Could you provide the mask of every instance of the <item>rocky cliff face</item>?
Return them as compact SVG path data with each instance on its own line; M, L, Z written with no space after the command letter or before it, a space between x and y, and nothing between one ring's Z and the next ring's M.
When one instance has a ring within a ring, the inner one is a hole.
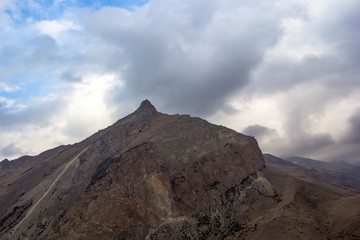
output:
M258 172L265 167L261 152L255 139L241 134L227 128L211 124L204 120L186 115L169 115L157 112L147 99L135 112L77 144L59 147L21 161L6 162L0 169L0 212L1 216L0 223L1 239L213 239L224 238L238 232L253 213L252 208L256 206L263 210L278 202L277 195L271 184ZM262 197L270 200L261 202Z

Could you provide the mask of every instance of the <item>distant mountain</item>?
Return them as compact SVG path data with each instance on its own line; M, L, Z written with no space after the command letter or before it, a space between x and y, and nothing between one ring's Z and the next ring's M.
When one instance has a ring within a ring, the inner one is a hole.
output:
M145 99L136 111L103 130L76 144L57 147L32 157L28 156L12 161L0 162L0 239L167 239L315 239L360 239L360 195L350 189L343 189L308 176L308 169L274 157L265 157L266 163L255 139L221 126L214 125L202 119L183 115L170 115L158 112L150 102Z
M285 160L303 167L311 171L315 174L318 173L323 175L328 181L343 187L351 188L356 189L360 191L360 167L356 166L343 162L338 162L334 163L330 162L325 162L317 160L307 158L299 157L288 157L283 159Z

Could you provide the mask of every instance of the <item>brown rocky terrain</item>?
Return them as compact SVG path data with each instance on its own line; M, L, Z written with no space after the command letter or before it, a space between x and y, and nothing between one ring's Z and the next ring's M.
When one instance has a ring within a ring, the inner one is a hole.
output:
M276 232L276 235L281 236L279 239L360 239L360 193L349 183L353 183L353 178L347 183L342 181L340 185L337 177L327 173L323 174L317 171L312 171L297 164L295 164L268 154L265 154L266 169L263 170L268 178L276 188L282 197L282 201L276 208L280 217L275 222L282 227L287 226L283 233Z
M255 139L224 127L211 124L204 120L186 115L170 115L159 113L146 99L136 111L107 128L74 145L61 146L34 157L25 157L12 161L0 162L0 239L276 239L360 239L360 197L356 192L329 184L320 183L312 178L305 178L289 174L281 164L266 163Z

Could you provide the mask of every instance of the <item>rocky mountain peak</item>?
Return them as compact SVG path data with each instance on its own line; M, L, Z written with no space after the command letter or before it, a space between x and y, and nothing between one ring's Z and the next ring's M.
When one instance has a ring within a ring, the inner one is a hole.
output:
M202 119L180 114L171 115L158 112L149 100L144 100L136 111L119 120L114 124L73 145L60 146L33 157L26 156L13 161L0 162L0 240L17 239L43 240L48 239L60 240L87 239L169 240L176 239L229 239L293 239L307 232L306 239L320 239L334 235L329 225L343 219L336 215L332 216L316 210L331 207L330 201L336 203L334 209L347 204L352 214L348 226L340 228L338 237L328 239L358 239L359 213L358 209L360 198L339 199L341 194L311 183L285 175L286 171L278 172L274 169L265 167L262 153L255 138L238 133L228 128L212 124ZM331 209L326 212L331 215L336 212ZM354 235L342 235L346 231ZM288 226L296 226L290 231ZM294 166L289 164L284 167Z
M158 112L157 111L156 109L149 100L145 99L144 102L143 100L139 107L135 112L140 113L138 112L151 113L153 114Z

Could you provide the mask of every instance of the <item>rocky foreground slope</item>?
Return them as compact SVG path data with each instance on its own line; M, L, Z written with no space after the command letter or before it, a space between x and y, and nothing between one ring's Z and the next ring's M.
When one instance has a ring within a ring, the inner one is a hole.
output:
M58 147L34 157L23 157L14 161L4 161L0 163L0 239L273 239L334 239L339 238L360 239L359 225L360 207L358 194L306 181L289 175L273 166L266 167L260 150L255 139L227 128L211 124L204 120L186 115L170 115L159 113L146 99L135 112L77 144ZM335 209L343 204L351 206L352 212ZM342 222L335 222L340 218Z

